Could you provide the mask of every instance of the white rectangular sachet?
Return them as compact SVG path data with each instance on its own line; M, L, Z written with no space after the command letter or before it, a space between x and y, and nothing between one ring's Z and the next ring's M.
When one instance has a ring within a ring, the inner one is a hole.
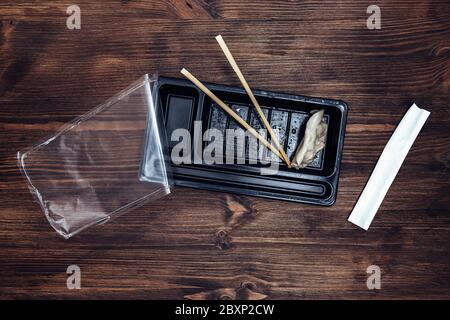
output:
M384 149L369 179L348 220L354 224L366 230L368 229L374 217L390 187L410 149L420 131L431 112L418 108L414 103L407 112L397 127Z

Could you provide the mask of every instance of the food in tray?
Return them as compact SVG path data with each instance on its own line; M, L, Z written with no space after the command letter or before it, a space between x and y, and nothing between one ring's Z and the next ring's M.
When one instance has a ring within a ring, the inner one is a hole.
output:
M328 126L324 120L324 109L319 111L315 111L307 122L304 135L302 140L300 144L297 149L293 159L291 163L293 167L297 169L304 168L310 164L314 159L317 153L325 147Z

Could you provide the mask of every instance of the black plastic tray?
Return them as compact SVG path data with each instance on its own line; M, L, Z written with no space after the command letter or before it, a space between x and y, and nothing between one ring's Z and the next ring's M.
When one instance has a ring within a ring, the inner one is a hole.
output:
M274 175L260 175L261 164L248 164L248 147L245 156L246 164L221 165L193 164L172 165L172 169L175 185L278 199L328 206L335 202L337 190L347 113L347 105L342 101L255 90L255 95L273 128L276 132L288 155L291 159L304 133L305 125L312 110L325 109L324 116L329 125L326 146L316 157L311 165L303 169L290 169L268 150L265 156L280 162L278 174ZM184 128L190 131L193 138L193 124L195 120L202 121L203 131L211 127L223 130L240 126L207 96L188 80L160 77L158 82L159 100L164 115L167 134L170 140L172 131L178 128ZM256 129L263 127L244 89L209 83L204 84ZM178 142L169 142L170 149Z

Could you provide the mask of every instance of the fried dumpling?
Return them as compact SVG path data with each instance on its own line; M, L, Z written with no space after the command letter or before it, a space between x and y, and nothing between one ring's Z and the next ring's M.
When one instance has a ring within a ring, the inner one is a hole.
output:
M323 121L324 109L319 111L312 111L314 112L309 119L306 125L304 137L303 138L295 153L295 155L292 161L292 167L297 169L304 168L312 162L316 154L325 147L327 131L328 127L327 123Z

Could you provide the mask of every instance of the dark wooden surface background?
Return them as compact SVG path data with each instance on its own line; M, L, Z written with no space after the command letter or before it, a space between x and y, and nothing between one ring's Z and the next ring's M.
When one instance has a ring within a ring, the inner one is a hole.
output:
M3 1L0 8L0 298L142 298L206 299L234 297L255 299L364 298L450 298L449 135L450 77L450 6L448 1L286 1L236 0L74 1L81 9L81 30L68 30L66 9L73 1ZM93 227L68 241L62 239L50 227L28 190L16 166L15 155L17 151L56 131L60 125L87 111L122 89L145 73L158 72L163 75L178 77L181 67L187 67L202 80L233 85L240 85L213 37L219 33L223 35L251 85L256 88L345 100L350 105L337 203L329 208L179 188L166 198L133 211L102 226ZM411 150L368 232L348 223L347 219L385 144L403 115L413 102L431 111L431 115ZM66 289L66 268L72 264L80 265L82 273L82 290ZM382 290L367 290L366 267L377 264L382 272ZM381 8L382 30L368 30L366 7L375 3Z

